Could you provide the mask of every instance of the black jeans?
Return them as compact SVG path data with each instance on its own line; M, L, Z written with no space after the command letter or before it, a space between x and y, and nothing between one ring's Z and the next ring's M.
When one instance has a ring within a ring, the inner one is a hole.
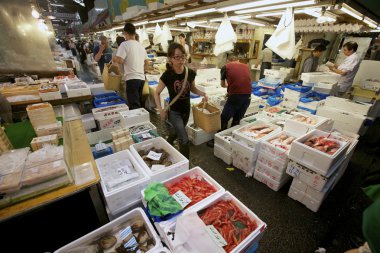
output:
M145 82L145 80L136 79L126 80L127 105L128 104L130 110L139 108L143 107L142 104L142 93Z
M246 111L250 104L250 99L251 95L249 94L232 94L234 95L229 95L228 98L221 115L221 130L223 130L227 129L228 125L228 121L233 117L232 126L238 125L243 117Z
M260 79L264 78L265 77L264 74L264 70L267 69L271 69L272 65L272 63L268 62L262 62L261 64L260 75Z

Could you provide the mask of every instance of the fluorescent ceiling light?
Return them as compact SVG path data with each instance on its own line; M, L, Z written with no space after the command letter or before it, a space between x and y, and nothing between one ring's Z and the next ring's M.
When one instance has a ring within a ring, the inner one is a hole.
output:
M241 19L237 18L231 18L232 21L240 22L242 23L249 24L255 26L259 26L264 27L265 25L265 24L252 21L248 20Z
M134 23L134 26L139 26L143 25L148 24L148 21L142 21L140 22Z
M188 28L168 28L172 31L177 31L186 32L190 32L190 29Z
M377 27L377 23L370 19L371 18L365 17L363 21L365 23L370 27L372 28L376 28Z
M64 5L62 4L56 4L52 3L49 5L59 7L64 7Z
M48 19L56 19L56 17L51 15L46 17L50 18Z
M116 30L124 28L124 25L120 25L122 26L117 26L113 28L112 29L112 30Z
M252 2L239 4L225 7L217 8L218 11L223 12L227 12L232 11L239 10L256 7L269 5L274 4L288 2L292 0L260 0L262 1L258 1Z
M266 11L271 10L284 9L290 7L297 7L311 5L315 4L315 0L309 0L307 1L295 2L293 3L283 4L271 6L268 6L259 8L249 9L245 10L235 11L236 14L244 14L248 13Z
M375 33L380 33L380 29L378 28L380 28L379 26L376 30L372 30L368 32Z
M282 16L284 14L285 10L284 11L274 12L263 13L255 15L255 17L263 17L278 16ZM304 10L294 10L295 15L296 14L300 13L304 13Z
M35 8L33 8L31 13L34 18L39 18L40 14Z
M343 4L340 10L353 17L359 20L362 20L363 19L363 15L350 7L348 5L344 4Z
M174 16L177 18L190 17L202 14L204 14L218 11L214 8L208 8L210 9L206 9L195 11L185 13L177 14Z
M198 24L195 26L206 28L213 29L217 30L218 28L218 27L207 25Z
M169 17L171 18L166 18L155 20L149 21L149 23L156 23L169 21L177 19L174 17Z
M235 16L230 16L229 19L250 19L251 17L251 15L239 15ZM222 18L213 18L215 19L211 19L210 22L220 22L224 19Z
M75 2L84 7L85 7L85 5L83 1L84 0L72 0Z

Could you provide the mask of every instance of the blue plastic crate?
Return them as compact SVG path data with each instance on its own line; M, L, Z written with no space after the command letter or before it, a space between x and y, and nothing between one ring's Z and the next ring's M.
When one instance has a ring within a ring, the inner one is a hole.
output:
M93 151L92 149L92 153L94 157L94 159L96 159L106 156L113 154L112 148L110 147L105 148L107 149L103 149L98 151L94 149Z
M280 96L270 96L269 98L268 96L267 102L270 106L274 106L280 104L282 101L282 97Z
M282 89L285 90L285 88L300 92L300 93L304 93L309 92L312 88L313 87L303 86L302 87L301 83L295 83L293 84L286 84L282 86Z
M104 93L96 94L97 95L93 94L94 96L94 99L99 99L111 97L116 96L118 96L116 92L106 92L108 93Z
M98 99L94 99L93 103L95 108L97 108L109 106L120 104L126 104L126 100L121 97L116 95L117 96L112 96Z
M153 85L157 85L160 83L156 81L148 81L148 85L151 85L149 86Z

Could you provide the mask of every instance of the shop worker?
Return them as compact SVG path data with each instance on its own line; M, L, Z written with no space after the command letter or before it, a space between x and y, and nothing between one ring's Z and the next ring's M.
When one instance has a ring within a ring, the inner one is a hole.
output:
M343 96L347 90L351 87L355 76L359 68L361 62L360 58L356 52L359 45L355 42L351 41L343 44L343 53L347 56L344 60L339 66L335 65L329 67L331 71L341 75L341 76L338 82L338 96Z
M185 50L188 62L190 61L191 54L190 56L190 50L189 45L186 44L186 38L185 34L182 33L177 36L179 36L179 40L180 44L185 48Z
M302 67L301 73L303 73L316 72L318 65L319 58L326 49L327 48L323 45L320 45L316 46L309 57L305 59L305 60Z
M122 42L117 51L116 56L113 57L113 62L123 64L124 72L124 78L126 81L126 86L127 102L130 109L135 109L143 107L142 102L142 95L143 89L145 82L145 78L144 71L148 64L147 58L148 60L147 54L143 46L135 39L136 31L134 25L130 23L126 23L124 27L125 37L126 41Z
M194 70L185 68L186 58L186 52L184 47L178 43L172 43L168 49L168 58L166 68L167 68L160 78L159 83L155 91L154 96L156 106L159 111L161 120L166 121L168 118L168 124L170 128L168 141L171 145L178 136L179 141L179 147L180 151L185 157L189 158L189 139L185 128L188 122L190 111L190 91L196 94L204 97L203 101L207 102L207 97L205 93L197 89L194 82L196 74ZM160 95L164 87L167 87L171 103L169 108L161 108ZM187 72L187 81L186 78L186 70Z
M226 65L221 69L221 86L227 88L228 98L221 115L221 129L223 130L227 129L229 120L232 118L232 126L238 125L240 121L243 117L246 111L250 104L252 88L250 74L250 70L247 64L240 63L236 55L231 53L228 57L228 61Z
M264 70L267 69L271 69L272 67L272 60L273 54L272 50L265 46L265 48L260 53L255 65L255 67L256 69L261 62L260 75L260 79L264 78Z
M108 43L108 38L103 35L99 37L101 44L100 45L95 47L93 52L94 60L97 62L100 69L100 73L103 73L104 65L112 60L112 50Z

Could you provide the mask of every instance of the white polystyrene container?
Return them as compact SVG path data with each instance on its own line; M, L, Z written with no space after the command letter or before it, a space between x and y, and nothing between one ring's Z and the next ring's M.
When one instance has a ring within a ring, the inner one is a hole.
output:
M130 128L127 128L131 135L135 135L145 133L149 133L147 132L152 131L158 134L156 126L150 122L146 122L144 123L131 126L128 127Z
M282 131L278 133L274 135L273 135L269 138L264 139L261 143L260 148L260 153L264 153L268 156L270 156L275 163L284 164L286 165L288 160L288 156L289 150L286 150L278 146L273 145L273 144L269 142L274 139L283 134L286 134L287 136L296 138L297 136L289 132L285 131Z
M228 151L232 152L231 143L230 145L230 140L232 137L232 132L237 129L241 127L240 125L235 125L237 126L232 127L220 132L216 133L214 137L214 141L215 145L218 145ZM230 138L226 138L225 136L229 134Z
M214 156L216 156L218 158L223 160L227 165L231 165L232 163L232 151L229 151L215 143L214 146Z
M140 108L136 109L127 111L123 111L119 112L119 113L121 117L121 123L122 127L128 127L142 124L148 122L150 122L150 116L148 111L143 108Z
M313 170L322 175L327 175L328 173L341 158L345 156L349 146L347 142L336 140L335 141L339 143L340 147L332 156L328 154L308 146L303 143L311 137L317 137L324 136L329 137L330 133L315 129L307 134L300 137L293 141L289 154L289 158L306 167Z
M168 178L172 177L188 170L189 170L189 160L185 157L177 150L172 146L164 139L161 136L156 138L152 139L131 145L130 148L132 154L136 159L151 179L151 181L155 181L160 182ZM144 150L148 150L153 148L158 148L163 149L168 152L171 158L172 165L159 170L153 172L144 161L137 151Z
M203 129L196 127L194 127L194 124L190 124L192 125L188 125L185 127L188 135L189 140L195 145L199 145L204 143L213 139L215 133L206 133Z
M326 131L332 130L331 129L333 125L333 121L331 119L306 113L298 113L296 114L290 118L285 120L284 131L290 132L298 136L305 134L309 132L314 129L318 129ZM311 118L316 120L316 124L315 125L309 124L295 120L296 116L298 115Z
M95 160L100 176L101 180L100 182L102 190L107 206L112 214L120 213L123 207L127 207L130 203L140 199L140 192L150 181L150 177L146 173L128 150L124 150ZM107 166L110 161L124 159L129 160L132 164L135 171L139 174L139 178L128 183L124 183L118 187L113 187L117 189L108 190L106 186L105 174L109 167Z
M126 227L133 224L133 219L143 220L147 229L148 234L153 238L155 246L150 250L146 253L151 253L156 252L163 247L161 241L146 215L141 208L136 208L129 212L97 229L66 245L55 251L55 253L62 253L69 252L76 247L85 246L98 240L104 235L112 233L112 234L116 233L118 228L120 228L124 223L128 223L124 226Z
M266 185L271 189L275 191L278 191L290 178L291 177L286 177L281 181L280 182L276 181L269 176L263 173L258 170L255 170L254 173L254 179L258 180L257 181L261 182Z
M269 167L268 165L263 163L259 160L260 158L260 153L259 156L258 160L256 164L255 170L257 170L263 174L270 177L273 180L278 182L282 182L285 178L291 177L287 174L286 173L286 168L283 168L280 170L273 169L273 167Z
M258 149L251 148L242 143L235 140L236 139L231 139L232 157L232 162L235 167L241 170L247 174L247 176L252 176L254 169L255 164L259 152ZM256 148L258 148L257 145Z
M127 105L125 104L120 104L116 105L113 105L104 107L96 108L92 109L92 114L94 115L94 119L96 120L101 117L104 117L116 114L118 114L118 112L125 111L129 109Z

